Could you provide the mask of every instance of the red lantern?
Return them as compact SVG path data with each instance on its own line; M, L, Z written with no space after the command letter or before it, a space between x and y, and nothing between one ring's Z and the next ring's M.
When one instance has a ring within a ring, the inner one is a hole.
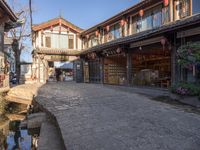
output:
M125 20L123 18L120 22L120 26L124 26L125 24Z
M106 31L108 32L110 30L110 26L108 24L106 27Z
M142 8L139 12L140 17L142 17L144 14L144 10Z
M166 38L162 38L161 41L161 43L163 47L163 51L164 51L166 42L167 42Z
M92 59L95 59L96 57L96 53L92 53L91 56Z
M122 51L120 47L119 48L118 47L116 51L118 54L121 53L121 51Z
M165 7L169 5L169 0L163 0L163 3Z
M164 45L166 44L166 39L164 38L161 39L161 44Z
M96 36L99 36L99 32L98 29L95 33Z

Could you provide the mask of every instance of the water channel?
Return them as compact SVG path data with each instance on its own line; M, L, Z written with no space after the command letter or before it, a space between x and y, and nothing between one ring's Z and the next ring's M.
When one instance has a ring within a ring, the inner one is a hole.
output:
M2 104L5 110L2 111L4 112L0 114L0 150L36 150L37 148L39 136L40 129L38 128L32 129L28 129L27 126L27 119L26 121L27 116L30 112L24 104L24 106L17 104L4 104L0 103L0 105ZM26 112L25 110L26 107ZM23 117L24 115L24 119Z

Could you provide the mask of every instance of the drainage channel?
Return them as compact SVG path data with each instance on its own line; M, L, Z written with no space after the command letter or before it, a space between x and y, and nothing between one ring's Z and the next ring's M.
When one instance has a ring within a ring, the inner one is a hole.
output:
M21 105L12 103L7 105L8 110L5 110L5 113L0 115L0 150L13 150L20 149L33 150L37 149L39 136L40 134L40 126L33 126L33 129L29 124L30 120L28 120L32 114L33 113L29 114L30 110L28 109L24 109L26 106Z
M36 149L44 150L48 149L65 150L64 142L57 123L54 117L37 103L34 101L34 105L30 107L30 105L27 109L27 105L14 103L10 103L5 105L4 108L4 113L0 113L0 150L19 150L17 149L26 150L38 150Z

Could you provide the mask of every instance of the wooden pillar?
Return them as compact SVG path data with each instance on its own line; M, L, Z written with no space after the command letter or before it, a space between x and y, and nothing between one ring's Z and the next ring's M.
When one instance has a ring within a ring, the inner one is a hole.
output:
M130 86L131 84L132 70L132 56L131 58L132 54L131 55L130 51L128 51L126 56L127 60L126 68L127 76L127 85Z
M104 57L101 57L100 60L100 72L101 84L104 84Z
M177 49L175 45L172 47L171 54L171 85L174 85L177 81L178 71L176 65L176 60L177 62L176 57L176 51Z

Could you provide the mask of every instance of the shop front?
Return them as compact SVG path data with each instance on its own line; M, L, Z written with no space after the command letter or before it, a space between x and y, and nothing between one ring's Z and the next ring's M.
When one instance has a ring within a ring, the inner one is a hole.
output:
M89 79L90 83L101 83L101 73L100 69L101 67L101 63L100 58L94 58L96 59L91 59L88 61L89 73Z
M141 86L147 86L158 87L167 88L170 86L171 82L171 57L170 46L166 44L164 44L164 40L162 45L162 38L160 43L160 40L156 40L159 41L149 45L139 46L135 43L131 45L131 53L132 71L131 83L132 85Z
M126 55L124 54L119 54L115 55L107 56L104 58L104 83L107 84L122 85L126 85L127 83L127 75L126 68L127 64L126 59Z

